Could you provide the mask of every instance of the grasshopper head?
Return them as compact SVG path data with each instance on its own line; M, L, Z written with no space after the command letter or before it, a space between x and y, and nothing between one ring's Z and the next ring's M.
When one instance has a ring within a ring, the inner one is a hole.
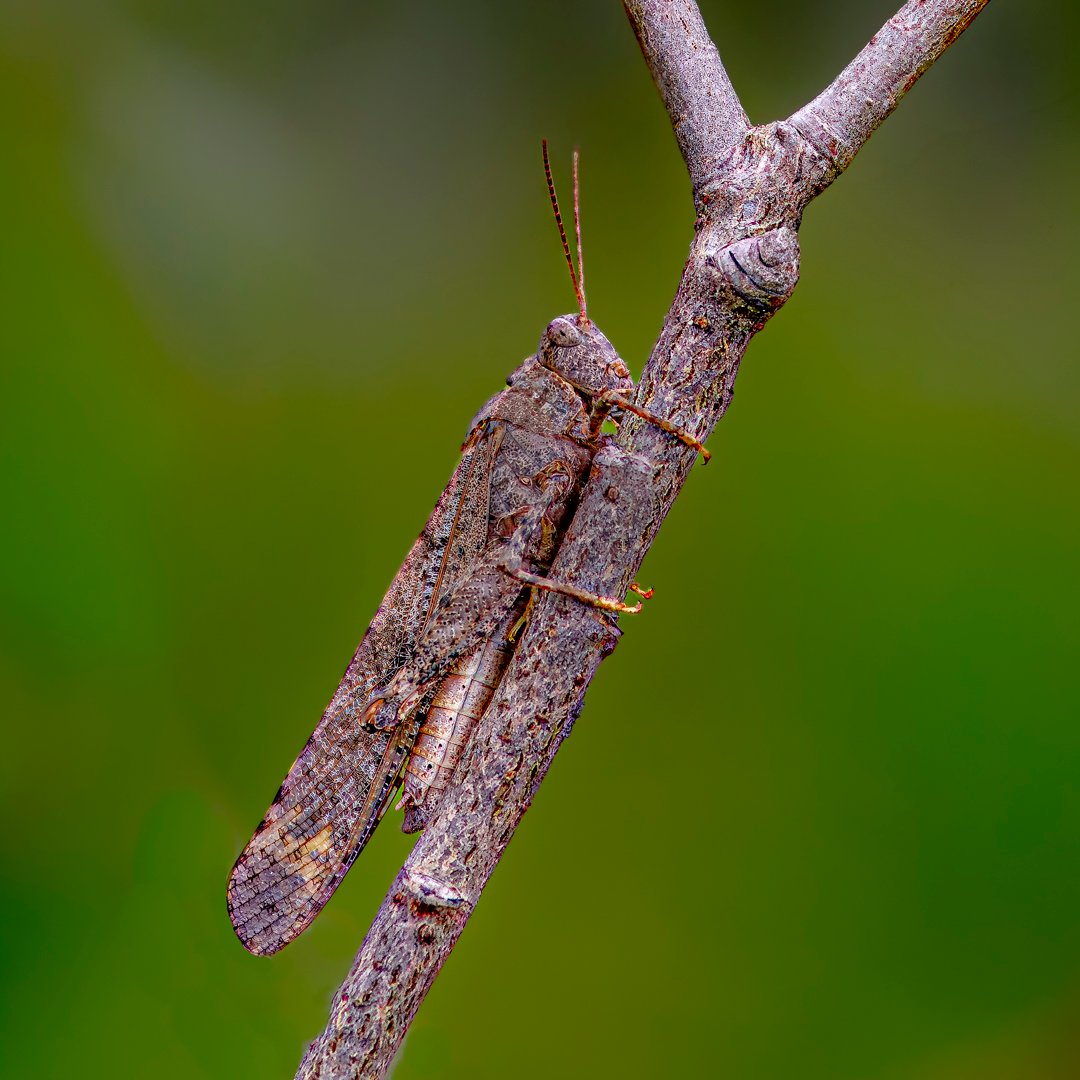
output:
M578 390L590 396L605 390L632 391L633 385L628 368L604 334L584 316L578 315L559 316L549 324L542 335L537 355L541 364L563 378Z

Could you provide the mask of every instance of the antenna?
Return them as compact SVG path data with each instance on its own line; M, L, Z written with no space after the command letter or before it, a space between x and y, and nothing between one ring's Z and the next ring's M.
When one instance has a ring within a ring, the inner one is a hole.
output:
M578 265L578 286L577 291L581 316L587 322L583 259L582 236L580 210L579 161L579 151L575 148L572 159L574 218L577 245Z
M549 194L576 298L579 306L580 318L584 323L588 322L583 284L574 265L564 226L551 171L547 140L543 138L542 143L543 161ZM579 267L581 266L581 242L580 219L578 199L578 155L575 150L574 161L574 214L578 245Z

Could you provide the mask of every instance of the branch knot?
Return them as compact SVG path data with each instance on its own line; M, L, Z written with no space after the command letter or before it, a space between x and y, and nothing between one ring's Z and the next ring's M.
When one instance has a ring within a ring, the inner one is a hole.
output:
M721 279L724 286L742 300L756 313L776 311L790 297L798 281L800 250L796 231L789 226L781 225L762 234L741 239L706 254L705 262Z
M467 902L465 896L452 885L431 875L419 871L407 865L402 876L402 889L410 894L414 902L430 908L441 909L458 909Z

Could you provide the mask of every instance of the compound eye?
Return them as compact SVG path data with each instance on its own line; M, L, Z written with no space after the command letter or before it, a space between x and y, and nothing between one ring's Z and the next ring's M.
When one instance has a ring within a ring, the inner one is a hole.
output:
M617 359L609 365L609 370L614 377L621 379L627 379L630 375L630 371L624 362L620 359Z
M571 322L565 319L556 319L548 327L547 334L549 339L555 347L564 348L573 347L582 344L583 336L580 330Z

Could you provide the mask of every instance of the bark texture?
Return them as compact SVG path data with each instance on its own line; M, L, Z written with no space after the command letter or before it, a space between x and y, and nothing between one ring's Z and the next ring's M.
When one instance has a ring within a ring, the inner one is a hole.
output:
M799 278L798 231L804 207L840 173L913 84L971 22L989 0L909 0L826 90L787 120L751 127L693 0L625 0L624 6L670 118L692 182L696 231L679 287L639 386L637 402L705 440L729 406L739 365L750 339L790 296ZM496 696L484 716L443 803L399 872L333 1004L326 1030L310 1045L296 1076L339 1080L384 1076L420 1003L472 914L486 883L578 714L590 681L619 638L614 618L560 595L543 595ZM603 595L624 595L697 456L651 424L628 416L614 445L601 452L550 576Z

